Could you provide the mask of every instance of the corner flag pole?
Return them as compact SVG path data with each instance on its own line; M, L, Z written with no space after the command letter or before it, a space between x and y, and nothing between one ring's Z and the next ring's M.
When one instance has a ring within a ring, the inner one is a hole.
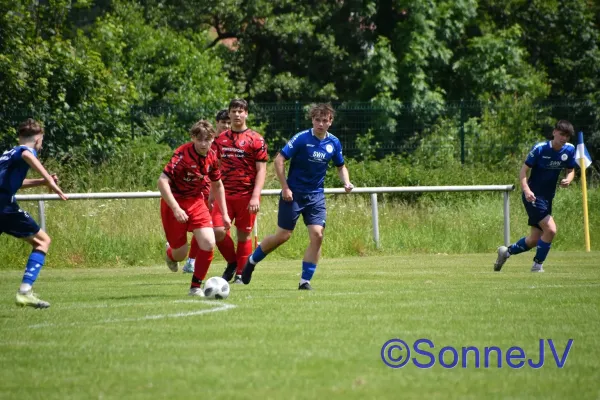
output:
M586 171L585 168L581 168L581 179L582 185L583 203L584 225L584 236L586 252L590 252L590 246L589 223L588 213L587 194ZM584 158L581 157L579 162L584 163Z
M579 132L578 139L578 144L576 154L576 160L580 167L581 173L581 177L583 201L584 227L584 236L586 252L590 252L590 245L589 224L588 211L587 192L586 169L591 163L591 158L585 147L583 140L583 132Z
M259 244L258 239L258 215L257 215L255 220L254 229L254 249L255 251Z

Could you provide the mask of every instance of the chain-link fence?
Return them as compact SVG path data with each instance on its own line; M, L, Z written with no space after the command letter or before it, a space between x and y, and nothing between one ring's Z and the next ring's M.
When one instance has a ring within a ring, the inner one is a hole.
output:
M566 119L573 123L576 133L583 130L588 148L594 160L600 159L600 104L588 101L560 101L535 103L519 100L509 101L505 100L495 102L452 102L430 109L415 105L397 105L389 109L366 102L333 102L336 115L330 131L340 139L346 156L359 159L379 159L391 154L401 154L421 162L452 159L464 163L484 162L493 163L510 156L522 157L534 143L551 137L553 127L558 119ZM112 132L111 141L125 144L140 137L149 137L174 147L186 140L189 127L197 120L203 118L213 120L217 110L163 106L151 108L131 107L130 112L113 115L111 129L120 129L119 137ZM248 125L263 134L269 146L270 153L274 154L296 133L312 126L307 114L310 103L297 101L286 103L250 103ZM81 149L81 143L104 140L102 135L93 132L99 128L91 118L88 126L77 127L75 132L64 129L52 118L52 110L39 111L29 110L20 113L0 114L0 142L5 148L14 142L15 127L28 116L41 119L50 133L46 145L52 155L55 150L52 146L69 146ZM99 147L94 154L111 151L119 147ZM576 145L577 136L570 141ZM101 112L111 114L109 109Z

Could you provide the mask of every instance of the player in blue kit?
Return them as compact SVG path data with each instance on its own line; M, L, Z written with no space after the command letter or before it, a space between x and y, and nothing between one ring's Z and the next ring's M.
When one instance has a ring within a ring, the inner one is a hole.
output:
M265 238L247 261L242 272L242 283L249 284L256 264L262 260L271 252L290 239L298 219L301 214L308 231L310 241L302 262L302 273L298 289L303 290L312 290L310 283L317 266L320 255L326 219L326 210L324 190L324 181L330 160L337 167L339 179L343 182L345 191L349 192L353 189L342 153L341 143L337 138L327 131L333 121L334 111L330 104L318 104L311 107L310 112L313 128L296 134L284 147L277 156L274 162L276 174L282 187L279 203L277 232ZM285 160L291 160L287 180L285 176Z
M558 229L552 216L552 201L555 195L557 181L562 170L566 169L566 177L560 181L560 187L568 187L574 177L576 147L567 142L574 133L574 129L571 123L565 120L561 120L556 123L553 133L553 139L538 143L532 148L520 172L520 182L522 189L522 199L529 218L528 222L531 227L530 234L508 247L504 246L499 246L497 259L494 265L494 270L499 271L510 256L524 252L537 247L531 272L544 272L543 265L551 246L552 241ZM529 170L532 170L528 180L527 175Z
M58 186L56 176L49 174L37 158L38 153L42 147L44 131L41 125L33 119L28 119L18 127L19 145L3 153L0 157L0 234L5 233L24 240L31 244L33 249L28 259L20 288L16 295L16 304L20 306L30 306L36 308L47 308L51 304L38 298L32 291L32 287L40 271L44 264L51 240L49 236L44 232L27 212L19 208L14 196L18 189L43 185L47 185L64 200L68 199ZM40 179L26 179L27 172L31 167L43 177Z

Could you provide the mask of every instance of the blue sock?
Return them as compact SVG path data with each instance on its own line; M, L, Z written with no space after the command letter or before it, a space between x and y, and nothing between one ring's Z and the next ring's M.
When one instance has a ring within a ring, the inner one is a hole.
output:
M28 284L32 286L38 277L39 273L45 262L45 254L38 250L33 250L28 259L25 270L23 278L22 283Z
M311 263L303 261L302 264L302 273L301 278L304 280L310 281L313 276L317 266L316 264Z
M530 249L527 245L525 240L526 238L524 237L520 239L515 243L510 246L508 250L511 255L513 255L525 252L530 250Z
M255 249L255 250L249 259L249 260L252 264L256 264L264 259L267 255L263 251L260 245Z
M551 247L551 243L544 242L542 239L539 239L537 244L537 248L536 253L534 259L535 262L539 264L543 264L549 252Z

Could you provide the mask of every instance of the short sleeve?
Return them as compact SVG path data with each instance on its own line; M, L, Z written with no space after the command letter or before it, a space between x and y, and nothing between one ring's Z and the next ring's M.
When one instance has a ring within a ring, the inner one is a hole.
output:
M301 137L302 133L298 133L293 137L288 142L282 149L280 152L286 159L290 159L291 158L297 153L298 149L298 148L302 146L302 141Z
M255 157L255 161L260 162L266 162L268 161L268 157L267 146L263 138L259 136L260 137L253 141L253 148Z
M219 167L219 162L218 153L216 153L214 158L212 158L212 162L210 166L209 177L212 182L217 181L221 179L221 171Z
M535 145L528 154L527 159L526 157L525 163L528 167L532 168L536 165L538 160L541 153L541 146Z
M342 148L341 144L337 139L335 142L335 148L334 150L335 152L332 158L335 166L340 167L344 165L345 161L342 152Z
M168 176L171 180L174 180L176 175L176 167L183 157L183 155L180 151L176 151L173 155L171 159L167 164L163 170L163 173Z

